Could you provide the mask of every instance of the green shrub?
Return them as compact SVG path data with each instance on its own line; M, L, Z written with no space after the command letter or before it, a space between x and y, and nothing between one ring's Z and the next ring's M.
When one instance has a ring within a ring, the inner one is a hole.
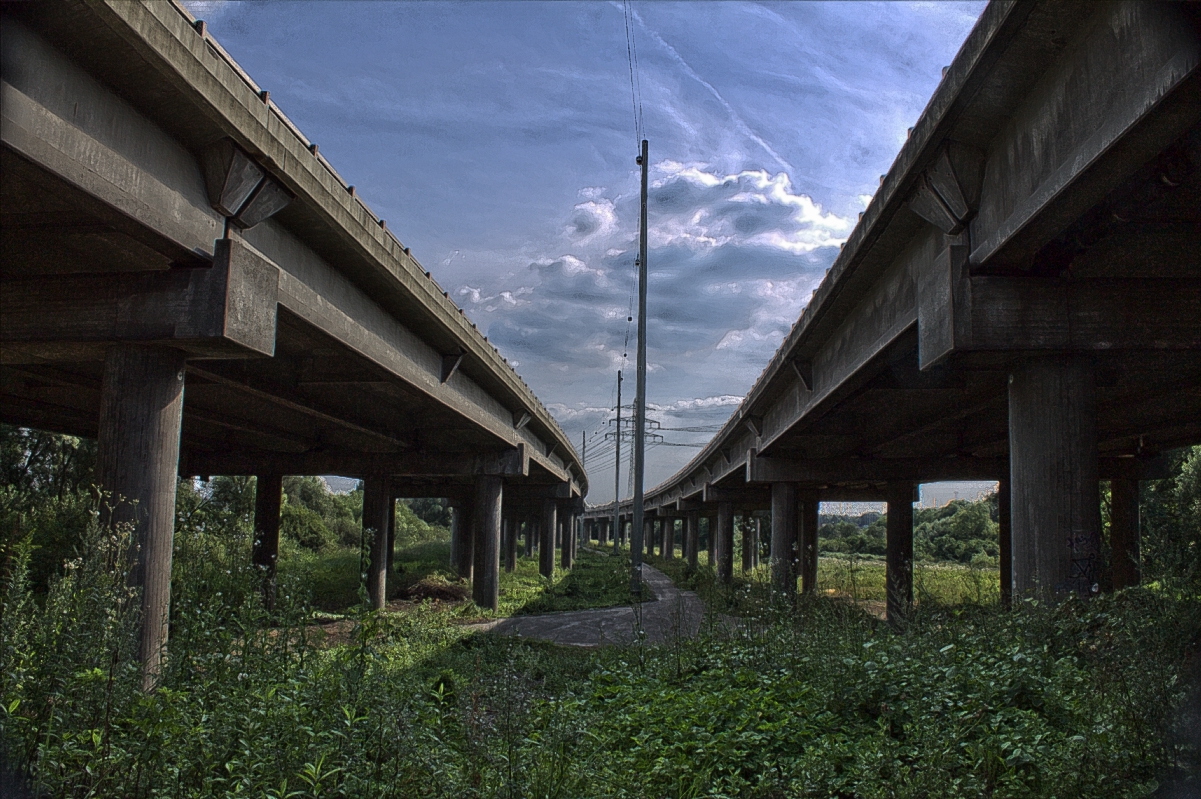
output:
M334 536L320 515L307 507L285 503L281 508L280 529L281 538L286 538L304 549L314 552L321 552L333 542Z

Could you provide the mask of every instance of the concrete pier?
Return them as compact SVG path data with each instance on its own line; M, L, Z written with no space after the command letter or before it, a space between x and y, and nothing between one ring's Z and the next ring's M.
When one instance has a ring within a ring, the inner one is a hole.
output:
M452 565L460 579L471 581L473 573L474 557L474 538L472 532L472 522L473 514L471 505L467 503L452 506L452 530L451 551Z
M137 552L129 583L142 590L142 621L139 650L146 687L151 687L160 671L161 659L167 642L177 474L184 389L184 355L172 349L123 344L111 347L105 359L101 393L96 473L102 490L108 494L102 518L106 522L132 525Z
M474 528L476 532L474 574L472 585L472 599L479 607L494 610L498 608L500 560L500 547L503 495L503 478L498 476L484 476L477 479Z
M741 518L741 570L744 574L752 572L754 566L754 519L745 513Z
M548 578L553 576L555 561L555 537L557 525L557 503L552 499L545 499L543 503L543 509L541 523L540 550L540 572L542 576Z
M275 582L279 548L280 519L282 500L282 475L269 473L256 475L256 487L254 521L254 539L252 547L252 563L262 572L264 601L269 610L273 608L275 599Z
M560 566L565 570L572 568L575 545L574 540L575 534L574 515L565 505L560 509L559 516L561 548L560 553Z
M685 517L684 547L686 560L689 568L694 569L698 567L699 539L699 511L689 511Z
M1091 596L1099 591L1100 531L1095 377L1089 356L1037 356L1017 363L1009 383L1009 427L1014 596L1064 597L1068 595Z
M717 577L720 582L730 584L733 580L734 515L734 508L732 502L718 502L717 540Z
M387 476L380 474L371 474L364 479L362 526L364 539L369 544L370 560L367 570L367 587L371 608L381 610L387 603L388 557L388 546L389 538L388 521L389 517L388 504L393 502L389 489Z
M808 491L799 493L799 504L800 522L798 532L798 559L803 594L816 594L818 579L818 555L819 503L816 493Z
M887 485L886 558L887 620L894 625L903 623L909 616L913 602L913 484L908 482L894 482Z
M781 596L790 598L796 594L797 581L795 548L798 536L798 505L796 485L785 481L771 484L771 577L773 590Z
M510 573L515 570L517 558L517 543L520 532L520 520L518 514L510 509L505 516L504 565L505 571Z

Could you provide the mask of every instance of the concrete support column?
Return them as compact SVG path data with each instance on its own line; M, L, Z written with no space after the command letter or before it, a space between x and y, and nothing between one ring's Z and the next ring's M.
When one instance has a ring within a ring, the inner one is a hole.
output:
M565 504L559 514L561 531L560 536L561 543L560 558L560 567L565 570L572 568L574 547L573 539L574 535L574 514Z
M536 538L535 532L536 522L532 514L526 514L525 519L525 528L524 551L525 557L532 557Z
M1009 393L1010 474L1013 556L1013 580L1015 596L1063 597L1072 594L1088 597L1098 591L1100 559L1100 522L1095 382L1092 362L1085 356L1051 356L1032 358L1016 365L1010 376Z
M553 577L555 548L554 543L557 524L557 503L552 499L545 499L543 503L543 510L541 524L540 557L540 573L546 578Z
M662 557L666 559L674 559L675 518L669 516L662 519L662 538L660 546L660 552Z
M762 536L762 517L758 516L753 516L753 537L752 560L752 567L757 568L760 564L760 556Z
M389 496L387 507L387 529L388 533L387 542L387 550L386 571L388 575L393 575L395 552L396 530L396 505L398 500L394 496Z
M684 543L685 556L689 568L694 569L698 567L699 541L699 511L689 511L685 518Z
M718 567L717 564L717 516L710 515L705 517L706 522L707 553L709 566L716 571Z
M472 528L472 510L469 504L452 506L452 534L451 551L452 565L460 579L471 581L474 558Z
M515 570L517 557L517 542L520 530L520 523L518 515L514 510L510 509L505 516L505 552L504 565L505 571L510 573Z
M743 573L748 573L752 571L754 567L754 548L755 544L753 528L754 528L754 518L748 514L744 514L741 518L741 529L742 533L741 548L741 569Z
M815 594L817 589L818 553L819 502L815 493L810 492L799 492L799 504L800 522L798 532L797 552L801 582L802 592L806 594ZM910 544L910 562L912 557Z
M176 490L183 402L185 359L175 350L122 344L112 347L107 354L102 378L96 474L102 490L109 494L102 518L106 522L131 524L138 550L129 583L142 589L142 622L139 645L144 687L153 688L167 641Z
M727 584L732 583L733 577L734 516L733 504L729 502L718 502L717 541L717 574L719 581Z
M388 525L389 514L388 505L392 500L386 475L374 474L364 478L364 490L362 524L364 540L369 542L370 562L367 569L367 586L371 607L376 610L384 609L387 599L387 552L389 536Z
M1138 481L1131 479L1113 479L1111 483L1111 545L1113 561L1113 586L1115 590L1138 585L1141 579L1138 491Z
M496 610L498 606L501 532L503 495L503 478L499 476L484 476L477 478L474 520L473 528L476 532L474 572L472 587L472 599L479 607Z
M771 484L771 579L773 590L780 595L786 597L793 597L796 592L797 583L796 562L796 546L798 538L798 504L796 484L781 482Z
M909 615L913 600L912 575L913 547L913 485L908 482L895 482L887 485L886 562L887 620L893 624L901 624Z
M651 517L644 517L643 541L645 542L645 554L648 558L654 556L654 528L655 520Z
M252 564L262 572L264 601L269 610L274 609L276 578L276 569L278 557L281 507L282 503L282 474L258 474L256 478L256 488L254 522L254 538L252 550Z
M997 494L1000 574L1000 602L1003 607L1011 607L1013 588L1012 548L1011 503L1009 481L1004 479L998 482L998 490Z

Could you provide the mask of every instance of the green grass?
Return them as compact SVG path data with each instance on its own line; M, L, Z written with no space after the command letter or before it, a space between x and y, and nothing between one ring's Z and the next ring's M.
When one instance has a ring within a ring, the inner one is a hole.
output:
M999 601L999 567L979 568L951 562L946 563L916 562L913 568L914 595L916 603L933 602L945 605L955 605L964 603L985 604ZM818 589L828 594L848 597L855 601L883 602L886 598L885 567L884 561L878 558L847 556L819 557L818 576Z
M501 571L498 610L494 613L481 610L469 602L456 609L460 618L506 616L608 607L629 604L629 559L581 549L574 567L567 571L556 567L549 581L540 574L537 556L531 558L519 557L512 573ZM298 600L310 602L315 609L327 614L342 614L360 604L359 553L357 549L339 549L318 554L299 550L289 552L279 561L280 584L297 593ZM400 549L394 555L394 572L389 581L389 599L407 596L410 588L421 582L454 586L469 597L469 587L449 568L450 544L444 541L428 541Z
M724 612L757 613L770 604L770 566L766 561L750 572L743 572L736 561L733 583L728 587L719 586L707 561L707 553L701 552L696 572L689 570L683 560L677 557L669 561L654 556L646 561L670 576L678 585L696 591L712 606ZM916 603L947 606L965 604L987 605L999 602L999 570L995 568L978 568L957 563L919 562L914 564L914 593ZM818 592L822 596L862 603L871 610L886 600L886 571L883 559L868 556L846 555L831 555L818 558Z

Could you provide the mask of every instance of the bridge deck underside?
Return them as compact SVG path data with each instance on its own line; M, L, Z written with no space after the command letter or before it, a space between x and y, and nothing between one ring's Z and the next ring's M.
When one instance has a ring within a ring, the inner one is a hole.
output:
M975 459L1004 462L1008 455L1008 379L1012 357L994 353L968 354L926 372L918 371L916 332L910 332L881 354L857 378L858 387L823 413L807 416L780 438L765 455L787 459L936 461L940 459ZM1166 450L1201 440L1201 354L1195 351L1113 352L1096 353L1099 456L1122 457ZM721 482L736 486L744 476L735 470ZM856 485L854 481L834 481L830 484Z
M188 362L181 442L181 472L187 474L253 473L274 470L298 474L328 473L361 474L368 468L407 476L413 489L443 495L459 482L471 485L472 456L511 446L408 385L305 320L281 307L278 311L274 357L194 359ZM126 220L79 190L6 149L2 153L5 180L0 184L0 278L9 286L22 279L75 275L111 275L190 269L209 262ZM65 344L43 343L30 350L7 341L0 371L0 416L9 422L85 437L97 436L105 348L112 342L75 340ZM561 479L535 467L526 482L551 485Z

